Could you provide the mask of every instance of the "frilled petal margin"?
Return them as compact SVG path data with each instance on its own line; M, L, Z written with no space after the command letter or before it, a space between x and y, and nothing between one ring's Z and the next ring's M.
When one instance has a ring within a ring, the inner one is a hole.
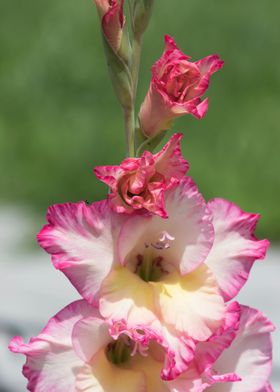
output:
M47 219L49 223L41 230L37 236L40 246L52 255L52 261L55 267L63 272L82 296L89 302L93 303L103 281L110 271L114 262L114 232L118 230L122 216L112 213L107 201L100 201L87 206L84 202L74 203L58 204L50 207L47 214Z
M21 337L14 337L10 343L9 348L12 352L24 354L27 358L26 363L23 368L23 374L28 380L28 384L27 388L29 391L48 392L52 391L59 392L76 392L75 385L76 377L83 365L83 361L75 353L72 348L71 332L75 323L84 317L97 314L96 310L84 301L80 300L69 305L52 318L40 334L36 337L31 339L28 344L25 345Z
M216 384L209 388L209 392L260 392L269 391L269 387L268 380L271 372L272 364L272 349L271 334L274 330L272 323L259 311L245 306L241 306L241 315L239 328L236 336L229 348L225 349L215 364L213 368L215 374L224 374L228 372L233 371L241 378L240 382Z
M224 299L227 301L235 297L246 282L248 278L251 268L255 260L264 258L270 241L264 240L257 240L254 235L254 231L259 218L259 214L253 214L244 212L237 206L230 202L223 199L213 199L208 203L208 207L213 216L213 224L215 232L215 238L213 246L205 262L213 272L217 281Z

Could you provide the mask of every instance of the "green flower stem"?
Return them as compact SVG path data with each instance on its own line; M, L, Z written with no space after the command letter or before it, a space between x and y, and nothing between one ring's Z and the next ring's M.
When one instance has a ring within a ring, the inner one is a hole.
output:
M124 109L125 127L126 139L127 149L127 153L129 157L134 157L135 155L135 126L134 109L134 105L131 106L133 107L125 108Z
M135 136L136 123L135 122L135 103L138 81L141 55L142 43L142 36L137 37L135 36L133 41L132 50L131 74L132 86L132 98L131 107L127 108L124 108L125 126L126 135L127 143L127 150L128 156L133 157L135 156L135 148L137 148L135 141L136 141Z

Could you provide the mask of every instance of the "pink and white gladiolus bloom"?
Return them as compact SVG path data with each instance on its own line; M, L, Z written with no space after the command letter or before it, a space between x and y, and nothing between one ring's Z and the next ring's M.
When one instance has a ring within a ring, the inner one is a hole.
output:
M112 324L108 325L100 315L97 309L82 299L69 305L52 318L40 334L30 340L29 344L24 344L22 337L13 337L9 347L11 351L26 355L27 361L23 368L23 374L28 380L28 391L36 392L123 392L125 387L126 392L152 392L185 391L187 386L192 384L189 373L181 383L180 389L160 378L161 369L165 364L166 351L160 344L161 338L148 332L145 327L132 330L128 330L124 327Z
M27 360L22 372L28 380L28 390L32 392L121 392L125 391L130 392L163 392L169 390L160 377L160 369L164 362L164 350L155 342L149 346L150 339L144 333L124 331L120 333L113 339L110 334L110 328L104 321L96 308L89 305L86 301L80 300L69 305L52 318L40 334L30 340L29 344L24 344L21 337L14 337L10 344L10 350L17 353L26 354Z
M167 214L164 204L164 197L165 191L175 185L185 174L189 167L188 163L181 154L180 143L183 134L174 134L160 152L155 154L145 151L140 158L127 158L118 166L100 166L93 169L98 178L110 187L111 192L109 196L113 209L119 213L132 213L136 210L142 212L149 212L167 219Z
M125 23L125 19L123 11L124 0L94 0L96 6L101 19L102 29L104 36L110 46L115 53L119 53L118 52L121 46L122 37L123 33L123 28Z
M208 107L208 99L201 100L208 88L211 75L222 67L224 63L217 55L211 55L195 62L190 62L190 57L179 50L174 41L170 36L165 36L165 49L163 55L152 67L152 78L148 92L140 109L139 118L142 131L148 137L153 137L162 131L170 128L174 119L186 114L190 114L200 119L206 114Z
M129 330L143 325L164 337L164 344L167 350L176 363L172 368L167 366L164 375L167 379L175 377L187 368L192 360L197 343L206 341L224 325L226 310L225 302L233 298L245 283L253 262L264 257L268 244L266 240L259 241L254 237L253 232L258 219L257 215L245 213L233 204L221 199L216 199L206 204L191 178L185 176L177 186L166 191L165 204L169 219L163 219L155 215L132 215L118 214L110 208L110 202L105 200L88 206L83 202L51 206L47 215L48 223L38 235L39 244L51 255L54 266L65 274L83 297L91 304L97 304L102 317L109 323L125 322Z
M271 340L270 336L273 326L259 311L241 306L241 316L239 324L240 308L235 302L228 308L225 325L211 340L199 344L195 358L187 370L174 380L168 381L160 377L161 369L164 365L166 354L164 347L160 343L160 337L151 335L145 328L134 330L123 329L113 324L108 325L100 315L98 310L81 299L69 305L52 318L40 334L25 345L21 337L13 337L9 347L11 351L26 355L27 359L22 371L28 382L27 389L32 392L122 392L124 388L128 392L200 392L204 391L215 392L267 392L271 391L268 381L271 369Z

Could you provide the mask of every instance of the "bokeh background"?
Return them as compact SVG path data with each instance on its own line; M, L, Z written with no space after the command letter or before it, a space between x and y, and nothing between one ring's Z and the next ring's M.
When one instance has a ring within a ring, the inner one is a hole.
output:
M14 276L18 276L17 290L6 298L14 304L7 311L0 308L0 326L4 332L11 331L10 325L19 321L14 316L17 306L27 313L30 302L21 303L24 293L30 296L28 279L37 267L40 259L34 237L44 221L44 215L49 203L84 200L92 201L104 198L107 188L94 177L92 169L95 165L118 164L125 156L122 115L108 78L96 12L91 0L1 0L0 6L0 234L2 279L9 275L12 284ZM265 291L255 284L252 292L265 298L269 313L278 314L272 305L278 286L276 271L279 277L278 243L280 239L280 210L279 205L280 183L280 132L279 127L280 99L280 26L279 22L280 4L277 0L237 0L233 1L215 0L155 0L154 16L145 37L137 103L140 105L149 85L151 65L162 54L164 33L172 35L181 49L196 60L209 54L218 53L225 62L225 67L213 76L208 94L210 102L208 115L202 121L186 116L175 123L174 130L184 132L183 151L191 166L190 173L198 184L206 199L218 196L231 200L246 210L262 214L257 235L271 239L274 254L270 261L272 275L261 274L271 291ZM12 376L6 380L0 370L0 392L25 390L13 385ZM48 303L55 312L66 299L58 288L57 298ZM39 311L40 316L33 322L41 328L46 321ZM38 289L43 286L39 274L32 276L34 286L38 280ZM31 271L24 282L20 279L19 271ZM40 299L31 306L38 312ZM5 364L13 360L3 354ZM55 287L64 287L60 280ZM53 284L45 278L45 285ZM0 301L8 294L3 292Z

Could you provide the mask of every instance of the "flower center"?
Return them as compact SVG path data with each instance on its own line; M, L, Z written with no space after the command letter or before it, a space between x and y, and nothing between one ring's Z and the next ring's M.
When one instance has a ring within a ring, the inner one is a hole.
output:
M131 355L132 349L131 343L129 337L125 335L123 335L120 337L115 341L109 343L106 348L106 355L109 361L114 364L119 365L124 363L128 361L129 360Z
M142 356L147 356L148 346L144 346L140 342L136 342L131 339L128 335L123 334L115 341L110 342L106 348L106 355L108 360L112 363L116 365L121 365L125 363L129 362L130 358L138 354Z
M145 248L142 254L138 254L136 258L136 264L134 268L134 273L136 273L140 278L146 282L154 281L155 282L160 280L163 275L170 273L170 264L165 261L163 252L171 247L172 242L176 238L172 236L166 231L162 231L156 240L156 241L149 243L145 242Z

